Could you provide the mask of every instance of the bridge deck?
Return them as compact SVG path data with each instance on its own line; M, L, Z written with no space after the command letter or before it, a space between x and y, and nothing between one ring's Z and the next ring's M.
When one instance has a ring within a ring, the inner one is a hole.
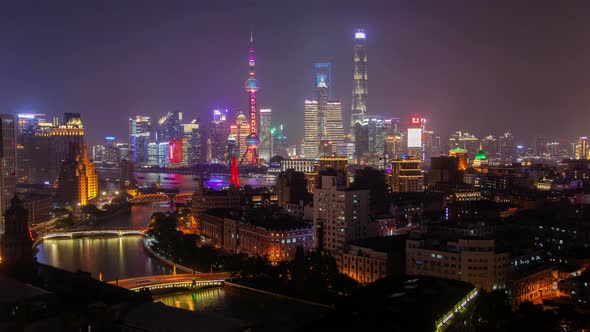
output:
M132 290L144 288L154 289L156 288L185 287L190 285L195 277L197 286L210 285L222 285L225 279L229 278L230 274L225 272L219 273L196 273L194 277L190 274L160 275L141 277L132 278L120 280L118 282L118 286ZM117 284L117 281L110 281L111 284Z

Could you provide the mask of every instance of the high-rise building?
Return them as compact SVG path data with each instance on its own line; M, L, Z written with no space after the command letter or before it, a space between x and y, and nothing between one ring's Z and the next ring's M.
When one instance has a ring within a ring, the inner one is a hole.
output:
M186 147L187 153L187 157L185 160L188 164L192 166L201 162L202 147L201 138L201 130L199 120L195 119L188 123L182 125L183 129L184 137L187 141Z
M406 158L408 159L397 159L392 161L391 184L391 188L393 192L424 192L424 177L422 173L422 163L420 159Z
M183 133L181 124L182 122L182 112L178 111L172 111L174 112L169 112L158 120L157 141L158 143L163 142L168 142L175 138L181 138Z
M61 165L62 161L67 159L70 153L69 150L70 146L76 146L84 142L84 129L80 114L78 113L64 113L62 124L52 127L50 131L51 147L50 158L50 174L52 182L56 182L60 174Z
M367 113L368 80L367 71L367 59L366 34L363 29L356 29L354 32L353 57L353 92L350 125L351 131L353 131L356 123L364 124L364 119Z
M385 139L384 148L386 161L385 161L387 165L390 165L392 160L397 159L401 159L404 150L403 148L402 139L401 135L389 134Z
M514 143L514 138L512 134L507 132L500 136L498 140L499 142L499 154L501 158L508 161L512 159L516 154L516 147Z
M140 165L148 164L148 145L152 140L152 127L150 117L146 116L137 115L134 117L129 119L129 144L133 163Z
M54 124L46 122L46 118L45 114L34 114L22 113L17 115L16 139L17 175L17 180L19 183L38 184L50 183L51 178L49 173L50 165L48 162L50 159L50 150L51 146L50 137L50 131Z
M319 142L326 139L327 133L327 114L328 92L328 88L324 81L320 81L320 82L316 88L316 97L318 113L317 122L318 120L318 126L317 124L318 131L317 133Z
M342 116L342 105L340 101L328 101L326 111L326 135L328 140L332 141L333 146L337 146L339 144L344 143L344 132Z
M220 161L225 159L225 157L228 135L230 135L229 115L229 111L226 109L225 111L219 110L213 110L213 119L209 128L208 139L207 143L210 148L210 154L206 157L207 161L215 160Z
M575 159L590 159L589 151L588 146L588 138L586 137L580 137L576 145L576 148Z
M6 221L5 233L4 231L0 242L3 268L11 272L16 272L20 270L17 266L24 266L33 264L34 260L32 241L29 235L28 220L27 210L24 208L23 203L17 196L13 197L2 211L2 216Z
M16 153L15 130L15 119L13 115L9 114L0 114L0 137L1 141L0 152L0 210L3 216L5 210L9 207L11 200L15 194L16 190ZM4 224L3 221L0 228L0 232L4 232Z
M320 82L324 82L327 87L328 91L328 98L331 99L332 97L332 85L331 62L326 62L322 63L314 63L314 86L316 87L320 85Z
M69 148L70 154L67 159L62 162L60 173L59 182L58 197L62 202L74 205L78 204L82 206L87 205L87 203L98 196L98 179L94 164L88 157L86 144L82 143L72 143Z
M346 243L363 239L367 237L367 225L369 221L369 215L370 199L369 190L353 190L349 189L344 186L339 186L337 176L324 175L321 180L321 186L314 189L313 219L314 225L314 246L319 249L332 253L341 252L344 248Z
M247 148L246 153L240 156L240 164L244 163L256 166L259 166L259 161L258 148L260 144L260 138L258 134L258 120L257 97L257 92L260 88L259 82L255 77L255 64L254 55L253 38L251 34L251 45L249 53L249 63L250 71L249 76L244 85L249 97L249 129L250 133L246 138L245 142Z
M319 143L320 145L318 134L318 102L314 100L305 100L304 124L304 152L305 158L310 159L314 159L319 157Z
M261 141L258 150L260 158L264 159L268 163L271 157L272 157L271 153L272 139L271 129L272 109L260 109L260 128L259 132L260 140Z
M402 133L401 126L401 122L400 118L388 118L383 120L383 123L385 131L387 135L401 135Z
M247 140L251 132L248 120L244 114L240 112L236 118L236 126L230 126L230 131L231 129L230 135L236 138L236 144L238 156L239 159L246 155L248 150Z
M411 158L422 160L423 154L423 137L422 122L422 118L418 117L412 117L407 129L407 153Z
M288 147L287 138L284 129L284 124L280 124L278 130L273 139L273 154L277 156L282 156L280 157L287 158L288 156L287 151Z
M380 155L384 155L384 148L385 136L386 134L383 119L381 116L372 115L367 117L368 127L368 149L370 153L374 153Z

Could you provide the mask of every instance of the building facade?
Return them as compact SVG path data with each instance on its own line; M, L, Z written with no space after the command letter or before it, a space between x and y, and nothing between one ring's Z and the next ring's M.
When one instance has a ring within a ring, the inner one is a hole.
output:
M343 186L338 186L337 176L322 176L321 186L314 189L313 219L314 223L314 239L315 247L333 253L342 252L346 243L367 238L367 227L369 220L369 190L350 190Z
M452 240L428 238L408 239L406 243L406 275L426 276L467 281L478 287L490 291L497 288L505 288L509 286L511 269L509 253L497 250L494 240L484 239L462 239Z
M15 130L15 119L13 115L5 114L0 114L0 139L2 140L0 150L0 210L3 216L5 210L9 207L16 190L16 153ZM4 224L0 225L0 232L4 232Z

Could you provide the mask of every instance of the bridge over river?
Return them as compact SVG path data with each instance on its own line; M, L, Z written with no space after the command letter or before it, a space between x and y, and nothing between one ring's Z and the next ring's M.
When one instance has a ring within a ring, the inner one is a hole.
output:
M152 291L164 289L176 289L181 288L189 290L194 290L206 287L223 286L225 279L229 278L231 274L224 272L219 273L210 273L182 274L160 275L140 277L130 278L121 280L111 281L110 283L118 286L124 288L137 291L146 288Z

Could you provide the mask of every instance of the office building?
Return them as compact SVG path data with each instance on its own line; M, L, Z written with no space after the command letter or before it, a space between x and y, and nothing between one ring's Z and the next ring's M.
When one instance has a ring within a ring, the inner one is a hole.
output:
M304 154L306 159L315 159L319 157L319 143L320 145L318 134L318 102L314 100L305 100L304 125L305 132L304 135Z
M202 151L201 134L201 130L200 125L198 119L194 119L189 123L182 125L183 129L184 137L187 141L186 143L187 157L184 161L190 166L197 164L201 162Z
M354 33L353 56L353 92L350 124L351 132L354 131L355 124L359 123L363 124L367 111L368 84L367 67L367 58L366 35L365 31L362 29L355 29Z
M217 161L221 161L227 159L225 158L228 137L230 134L230 126L228 121L229 111L213 110L213 118L208 129L208 134L207 147L208 152L206 157L206 161L216 160ZM231 156L238 157L235 154ZM237 136L233 138L237 140Z
M131 156L131 160L138 165L144 165L148 163L148 145L152 140L152 127L150 117L146 116L137 115L129 119L129 144Z
M413 158L422 160L423 152L423 137L422 118L418 117L412 117L408 126L407 131L406 139L407 143L407 155Z
M272 110L268 108L266 109L260 109L260 127L259 131L260 141L259 149L258 150L260 158L265 160L268 163L273 156L272 146L273 140L271 129Z
M385 135L386 135L384 123L383 118L379 116L372 115L367 117L368 148L368 152L376 154L380 156L384 155L384 151Z
M506 161L511 161L516 155L516 148L513 135L508 132L502 135L498 138L499 144L499 157Z
M83 206L88 204L92 200L98 196L98 179L94 164L88 157L86 145L83 143L76 144L72 143L69 149L70 154L67 159L62 162L59 180L58 197L63 203L68 203L74 206Z
M287 138L285 133L284 126L282 123L280 126L279 124L278 130L274 136L273 137L273 156L279 156L283 158L287 158L288 156L287 150L288 148Z
M326 129L325 134L328 140L331 141L333 146L335 147L339 144L344 143L344 133L342 113L342 105L340 101L328 101L326 109Z
M336 176L322 175L321 186L314 189L313 219L314 223L314 247L332 253L337 253L342 251L347 243L363 239L367 237L367 225L369 221L369 190L354 190L348 189L344 186L338 186L338 180Z
M15 130L15 119L13 115L7 114L0 114L0 137L1 141L0 154L0 211L4 212L10 206L10 202L16 191L16 153ZM2 224L0 228L0 232L4 232L4 225Z
M332 99L332 84L331 63L329 62L325 62L321 63L314 63L314 87L320 86L320 82L327 86L328 92L328 99Z
M77 146L82 143L84 143L84 127L79 113L64 113L62 124L52 127L50 131L51 145L52 148L50 154L50 175L53 183L56 182L60 174L61 165L62 161L67 159L70 155L69 150L70 146Z
M169 112L158 120L157 139L157 143L164 142L168 142L175 138L181 138L183 133L181 124L182 122L182 112L178 111L172 111L174 112Z
M424 177L422 173L422 163L420 159L405 158L407 159L397 159L392 161L391 182L391 188L393 192L424 192Z
M502 251L497 248L494 240L470 238L448 239L431 237L427 235L423 238L417 239L407 239L406 244L406 275L435 277L465 281L471 283L476 287L489 291L499 288L506 288L510 281L510 258L508 252Z
M588 146L588 138L586 137L580 137L576 145L575 158L576 159L590 159L589 151Z

